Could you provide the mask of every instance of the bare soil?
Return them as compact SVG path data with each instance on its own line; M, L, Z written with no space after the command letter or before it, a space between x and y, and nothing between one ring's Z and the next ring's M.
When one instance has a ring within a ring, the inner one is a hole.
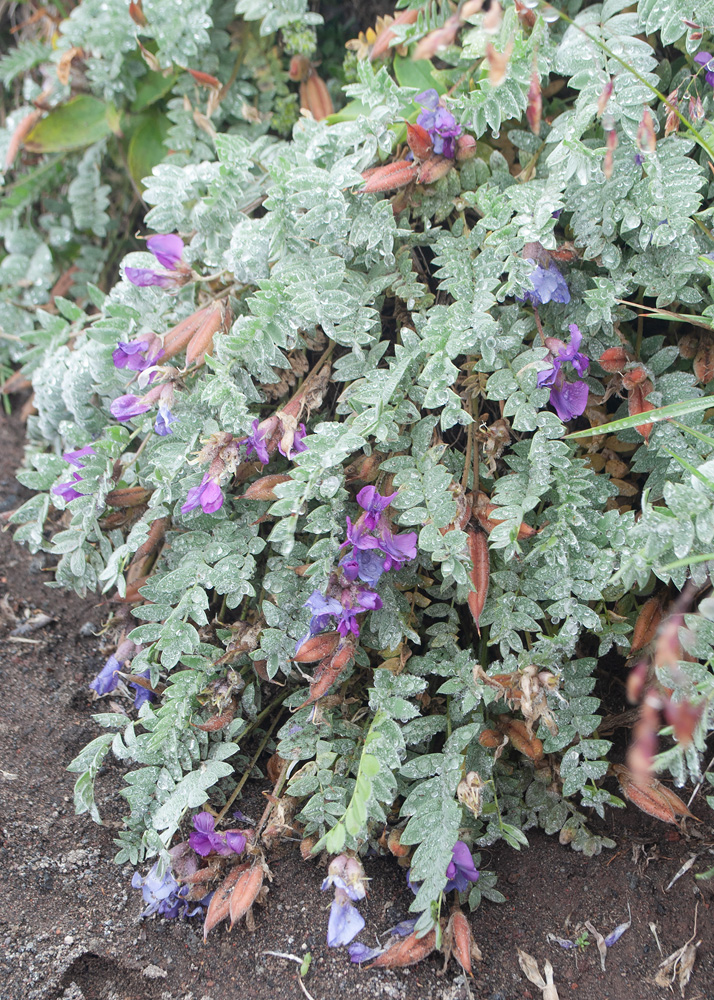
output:
M85 743L98 734L87 684L107 657L96 635L108 611L101 598L82 600L45 586L52 567L20 547L7 532L0 534L0 675L4 702L0 718L0 804L2 821L0 923L0 998L6 1000L295 1000L302 996L294 964L264 952L312 953L313 965L304 983L314 1000L385 998L392 1000L537 1000L540 990L526 981L517 964L517 947L553 964L559 996L588 1000L649 1000L667 994L652 983L661 957L650 927L653 923L666 956L692 935L695 907L698 902L698 952L687 1000L714 1000L714 922L711 918L712 883L694 881L694 873L712 867L712 814L700 794L693 809L703 821L691 838L633 809L609 814L605 828L618 847L589 860L536 831L529 832L530 848L519 853L502 846L483 854L486 866L498 872L506 904L485 903L469 918L484 958L470 983L452 965L442 978L438 957L404 971L372 971L351 966L345 951L325 947L328 898L319 891L323 873L318 861L302 862L296 843L283 842L269 858L274 877L266 906L256 912L256 932L215 930L204 946L199 923L140 919L141 895L130 888L131 869L114 866L114 837L122 811L120 767L110 759L98 781L103 828L72 812L73 776L64 769ZM382 931L406 915L412 896L392 858L366 860L371 892L362 909L370 931ZM13 509L29 495L12 477L22 455L23 429L18 421L0 416L0 511ZM589 918L604 935L626 919L629 902L633 926L608 952L604 973L594 944L574 955L545 940L548 931L568 938L570 927ZM40 610L53 621L25 638L9 635L19 622ZM694 867L667 892L665 887L691 854L699 855ZM246 797L258 809L263 788L255 784Z

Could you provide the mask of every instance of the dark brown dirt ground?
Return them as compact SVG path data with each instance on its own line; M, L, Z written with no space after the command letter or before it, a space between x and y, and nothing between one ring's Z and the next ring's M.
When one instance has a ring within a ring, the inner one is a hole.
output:
M392 1000L537 1000L540 991L525 980L517 965L517 946L553 964L560 1000L647 1000L667 995L652 983L660 957L650 926L653 922L666 955L689 939L698 901L700 945L687 1000L714 1000L714 935L712 883L696 883L692 874L712 867L712 814L700 795L694 809L703 820L698 838L688 839L634 809L610 814L605 827L618 847L590 860L531 830L530 849L517 853L505 847L486 852L483 860L498 873L507 902L499 906L487 902L469 919L485 958L468 986L452 967L442 979L436 957L408 970L380 972L351 967L345 952L326 949L327 899L319 892L323 873L317 862L301 862L296 843L283 843L269 858L274 876L267 905L256 913L256 932L217 930L204 947L198 924L139 919L140 895L129 887L131 870L114 866L112 836L121 813L120 769L110 760L99 780L100 807L109 824L102 828L72 813L72 777L64 767L96 733L87 683L105 660L97 638L81 632L97 631L108 609L95 599L82 600L44 586L50 567L15 544L7 531L0 538L0 656L3 705L0 720L0 804L2 820L0 926L0 997L5 1000L291 1000L302 996L292 963L263 954L267 950L313 954L313 964L305 982L314 1000L385 998ZM405 915L411 899L401 870L389 859L366 860L372 891L362 908L369 928L382 931ZM604 974L594 945L576 957L546 941L548 931L567 936L566 925L589 919L605 934L625 919L630 902L633 926L609 952ZM28 494L12 478L22 454L22 427L0 416L0 511L15 508ZM8 635L18 620L40 609L55 620L24 643ZM701 855L691 871L666 892L668 882L693 852Z

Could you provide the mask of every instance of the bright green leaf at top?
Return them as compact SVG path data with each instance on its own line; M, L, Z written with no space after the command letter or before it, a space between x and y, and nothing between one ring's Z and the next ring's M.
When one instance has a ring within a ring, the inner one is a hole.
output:
M98 99L89 95L80 95L54 109L33 128L25 142L25 147L28 151L37 153L58 152L80 149L95 143L109 135L112 131L109 114L113 107Z
M430 60L416 60L406 57L395 55L394 60L394 72L398 83L402 86L416 89L418 94L430 88L436 89L439 94L445 93L446 88L438 78L439 74L435 70Z

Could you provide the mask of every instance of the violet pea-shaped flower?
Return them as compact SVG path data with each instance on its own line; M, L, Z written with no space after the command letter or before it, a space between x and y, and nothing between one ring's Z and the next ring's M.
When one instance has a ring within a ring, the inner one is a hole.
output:
M200 505L204 513L213 513L223 506L224 499L222 491L218 482L206 473L198 486L193 487L188 491L187 498L181 508L181 513L185 514L195 509Z
M529 276L533 289L524 291L522 296L516 296L521 301L529 301L535 306L546 304L551 301L566 304L570 302L570 293L565 279L552 260L546 268L532 261L534 267Z
M177 419L172 413L167 402L160 399L158 413L154 425L154 430L156 434L163 437L173 433L171 426Z
M406 532L395 535L386 524L378 538L379 547L385 554L383 566L386 572L392 569L400 570L406 561L410 561L416 557L416 551L417 536L416 532Z
M96 455L95 450L90 446L85 446L81 448L63 453L63 458L71 465L79 469L84 468L84 463L79 461L79 459L91 455Z
M462 134L462 128L456 121L452 113L441 104L439 94L433 87L419 94L414 98L415 102L424 108L417 118L417 123L428 132L433 144L433 152L453 160L456 150L456 139Z
M76 472L74 472L70 481L56 485L52 488L51 492L56 495L61 497L66 503L83 495L82 493L74 489L74 485L82 481L83 477Z
M365 926L365 920L356 908L352 904L346 891L338 888L330 910L330 914L328 922L327 943L329 947L339 947L349 944Z
M126 368L127 370L139 372L154 365L164 353L160 348L152 355L147 354L151 346L148 339L128 342L119 341L112 355L114 366L118 368Z
M466 890L469 884L478 880L479 874L475 867L472 855L467 845L461 841L457 841L453 849L451 861L447 867L446 873L448 880L444 891L456 890L462 892Z
M343 611L342 604L334 598L327 597L323 595L316 589L310 596L303 606L310 608L312 614L312 618L310 624L310 635L314 635L326 628L332 616L339 616Z
M182 258L184 247L183 241L176 234L154 235L147 240L147 248L155 257L160 265L168 270L160 271L149 268L125 267L124 272L126 277L130 282L139 287L146 287L153 286L165 288L176 287L185 283L189 275L189 271L183 263Z
M359 636L359 626L356 615L368 610L379 610L382 606L382 601L377 594L365 588L358 588L356 592L343 591L342 609L337 626L337 631L345 638L351 631L355 636Z
M373 530L377 527L381 513L388 507L397 494L397 491L387 496L383 496L378 492L374 486L366 486L358 492L356 499L358 503L366 513L364 520L364 525L367 530Z
M714 87L714 58L710 52L705 51L701 51L694 56L694 61L700 66L704 67L705 71L705 79L707 84Z
M130 682L129 686L134 689L136 693L134 699L134 708L138 709L146 702L152 702L156 700L156 694L151 690L133 682ZM147 668L146 670L135 675L144 679L148 679L151 671Z
M539 372L537 380L538 387L551 387L550 401L562 421L567 421L583 413L588 403L588 387L584 381L567 382L562 365L569 363L580 378L584 376L589 366L589 359L578 350L583 337L576 324L570 324L571 339L568 345L556 338L546 338L546 344L551 352L552 361L549 367Z
M150 409L152 404L145 399L132 394L126 394L119 397L113 401L110 407L111 414L120 422L124 422L142 414L146 412Z
M121 664L113 654L107 660L102 669L90 683L89 687L95 691L99 696L109 693L116 688L119 680L117 673L121 668Z

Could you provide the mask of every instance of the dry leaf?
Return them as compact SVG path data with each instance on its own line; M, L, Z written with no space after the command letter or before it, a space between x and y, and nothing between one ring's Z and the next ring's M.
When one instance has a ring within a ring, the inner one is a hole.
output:
M590 933L594 935L600 958L602 971L604 972L606 968L606 964L607 948L604 937L598 932L590 921L586 921L585 926Z
M553 969L551 964L547 959L544 964L545 981L539 971L537 962L532 956L518 948L517 950L520 967L530 982L537 986L542 992L542 996L543 1000L559 1000L558 993L553 981Z

